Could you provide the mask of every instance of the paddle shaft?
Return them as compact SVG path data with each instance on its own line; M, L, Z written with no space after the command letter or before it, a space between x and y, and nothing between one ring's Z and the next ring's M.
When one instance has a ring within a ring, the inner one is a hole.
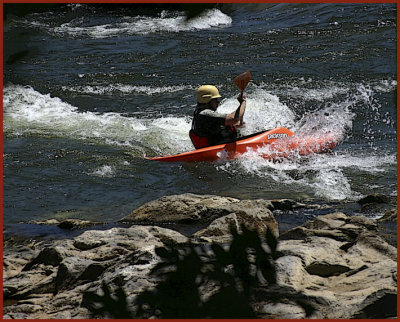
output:
M251 74L250 71L245 71L247 72L242 73L235 77L234 81L235 85L239 88L241 92L240 97L241 101L242 101L239 106L235 113L235 119L238 118L239 118L241 107L243 103L243 97L244 91L248 84L251 78ZM244 124L243 123L243 120L240 120L240 125Z

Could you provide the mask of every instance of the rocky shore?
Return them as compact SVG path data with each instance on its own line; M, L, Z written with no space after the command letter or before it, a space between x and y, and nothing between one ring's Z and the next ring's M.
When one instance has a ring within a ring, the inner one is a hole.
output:
M3 273L4 319L91 319L91 313L82 298L84 293L89 291L102 294L102 285L106 284L112 290L123 288L128 305L133 307L137 296L145 290L154 288L159 281L149 273L161 261L154 249L165 246L173 247L190 243L195 245L228 244L232 241L230 226L240 230L243 225L263 236L268 228L278 239L278 256L275 261L277 284L273 287L259 288L251 304L258 318L305 318L307 313L292 294L300 295L315 307L310 318L392 318L397 316L397 258L396 237L393 228L397 222L396 201L384 196L372 195L359 201L360 212L381 212L383 216L379 219L370 219L359 214L346 214L333 209L302 224L284 231L279 226L276 217L285 211L303 213L323 206L304 203L292 200L241 200L222 196L184 194L175 196L166 196L143 205L121 220L116 227L104 230L90 228L93 223L76 220L68 220L64 222L50 221L46 223L58 225L64 229L87 229L74 238L58 240L44 240L27 244L6 243L3 252ZM204 298L213 293L215 289L211 286L201 291ZM271 301L278 296L280 301Z

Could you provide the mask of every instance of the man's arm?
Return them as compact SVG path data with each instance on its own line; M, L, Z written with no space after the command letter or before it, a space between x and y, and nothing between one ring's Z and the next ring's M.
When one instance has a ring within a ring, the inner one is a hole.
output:
M245 95L239 95L238 98L240 105L235 111L227 115L225 121L225 125L228 126L233 126L237 127L242 125L243 123L243 117L245 112L246 106L246 99Z

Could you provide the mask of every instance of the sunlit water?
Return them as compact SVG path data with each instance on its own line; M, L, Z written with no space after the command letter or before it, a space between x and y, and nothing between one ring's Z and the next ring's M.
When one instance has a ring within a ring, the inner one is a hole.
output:
M4 27L5 61L15 52L30 50L25 57L4 66L5 85L3 90L4 142L4 223L69 217L110 222L118 220L143 203L165 195L184 193L216 194L241 198L310 198L321 202L354 201L370 193L397 194L396 122L396 6L392 4L326 4L224 5L186 23L182 11L155 7L151 15L134 5L114 9L80 4L62 6L22 17L8 16ZM244 70L251 70L253 78L246 90L247 106L243 135L283 125L299 135L317 135L321 133L334 133L340 142L332 153L300 157L274 162L261 158L262 151L249 152L233 162L222 159L214 163L163 163L147 160L143 157L175 154L193 149L188 136L195 104L195 90L201 83L217 84L223 97L220 110L229 113L238 106L233 78Z

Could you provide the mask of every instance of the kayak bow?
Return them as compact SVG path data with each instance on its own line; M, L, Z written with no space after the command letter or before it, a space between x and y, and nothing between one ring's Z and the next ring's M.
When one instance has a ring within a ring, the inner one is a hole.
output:
M148 158L151 160L171 162L190 162L213 161L220 159L233 159L238 157L244 153L252 150L256 150L260 148L266 148L260 150L260 155L266 159L273 159L288 158L292 155L307 155L313 153L323 153L333 149L336 145L336 141L332 135L326 134L319 136L297 136L286 128L281 127L270 130L255 135L243 138L231 143L227 143L203 148L170 156Z

